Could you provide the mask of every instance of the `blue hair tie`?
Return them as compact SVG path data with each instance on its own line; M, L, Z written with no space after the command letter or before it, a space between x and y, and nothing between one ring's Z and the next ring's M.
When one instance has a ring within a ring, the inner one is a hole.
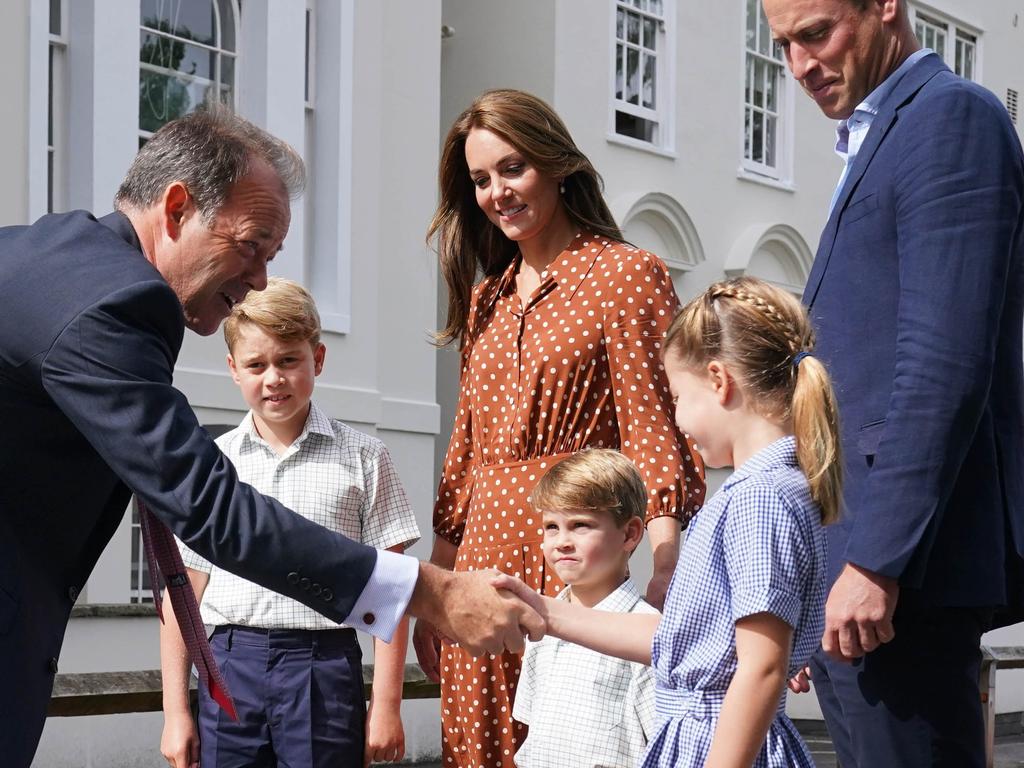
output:
M801 351L794 355L792 360L792 364L795 370L798 368L800 363L804 358L812 356L810 351Z

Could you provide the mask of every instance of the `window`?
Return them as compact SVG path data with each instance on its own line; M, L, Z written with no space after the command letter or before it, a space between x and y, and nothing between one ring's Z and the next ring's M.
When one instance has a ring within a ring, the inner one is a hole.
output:
M49 0L49 15L47 137L47 213L66 209L65 191L66 187L66 133L65 129L67 109L67 21L68 17L67 0Z
M193 110L202 103L218 101L234 107L235 92L237 5L234 0L141 0L139 111L140 146L162 125Z
M978 69L978 33L962 25L933 13L927 13L914 9L914 25L916 36L923 46L934 50L956 74L973 81L980 81Z
M615 136L664 149L671 149L670 101L671 85L668 81L671 70L672 42L667 30L671 29L669 14L673 0L614 0L615 24L613 78L612 131Z
M789 90L785 61L780 47L773 40L760 0L746 0L746 15L744 69L744 109L742 170L773 179L782 179L788 175L785 128L788 122L784 110L792 101Z
M153 599L150 578L142 536L139 508L136 500L133 495L130 506L131 514L131 529L130 533L131 549L131 563L129 603L152 603Z

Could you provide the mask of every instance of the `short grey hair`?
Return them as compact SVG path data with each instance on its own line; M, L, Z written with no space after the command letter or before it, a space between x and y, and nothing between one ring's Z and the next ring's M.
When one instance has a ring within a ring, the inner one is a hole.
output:
M262 160L268 163L280 179L292 199L298 197L305 187L306 175L303 160L291 146L223 106L214 104L206 106L164 125L149 139L136 156L114 198L114 206L117 210L144 209L158 202L168 186L175 182L182 182L190 193L203 220L209 223L224 203L231 187L248 173L254 161Z

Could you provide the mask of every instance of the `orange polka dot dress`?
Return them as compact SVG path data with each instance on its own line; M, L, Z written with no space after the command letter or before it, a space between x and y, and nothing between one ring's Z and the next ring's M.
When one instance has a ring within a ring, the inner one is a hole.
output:
M515 291L518 258L500 275L484 279L475 289L462 360L460 399L434 512L434 532L457 546L456 571L493 567L515 575L537 590L553 596L562 584L544 565L541 523L527 498L545 471L567 455L588 447L618 448L638 465L649 493L647 519L670 514L687 522L704 501L703 469L699 457L674 426L672 402L660 357L661 340L679 305L665 266L657 257L620 243L579 234L541 276L541 284L525 306ZM444 645L441 662L443 767L513 768L513 754L526 735L526 727L511 720L512 705L521 659L508 653L474 659L457 646Z

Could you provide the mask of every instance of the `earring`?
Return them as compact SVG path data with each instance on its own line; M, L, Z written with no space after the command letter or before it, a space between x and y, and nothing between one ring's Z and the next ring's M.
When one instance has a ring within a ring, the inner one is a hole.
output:
M560 182L559 188L560 194L564 195L565 193L565 185L563 181L561 184Z

